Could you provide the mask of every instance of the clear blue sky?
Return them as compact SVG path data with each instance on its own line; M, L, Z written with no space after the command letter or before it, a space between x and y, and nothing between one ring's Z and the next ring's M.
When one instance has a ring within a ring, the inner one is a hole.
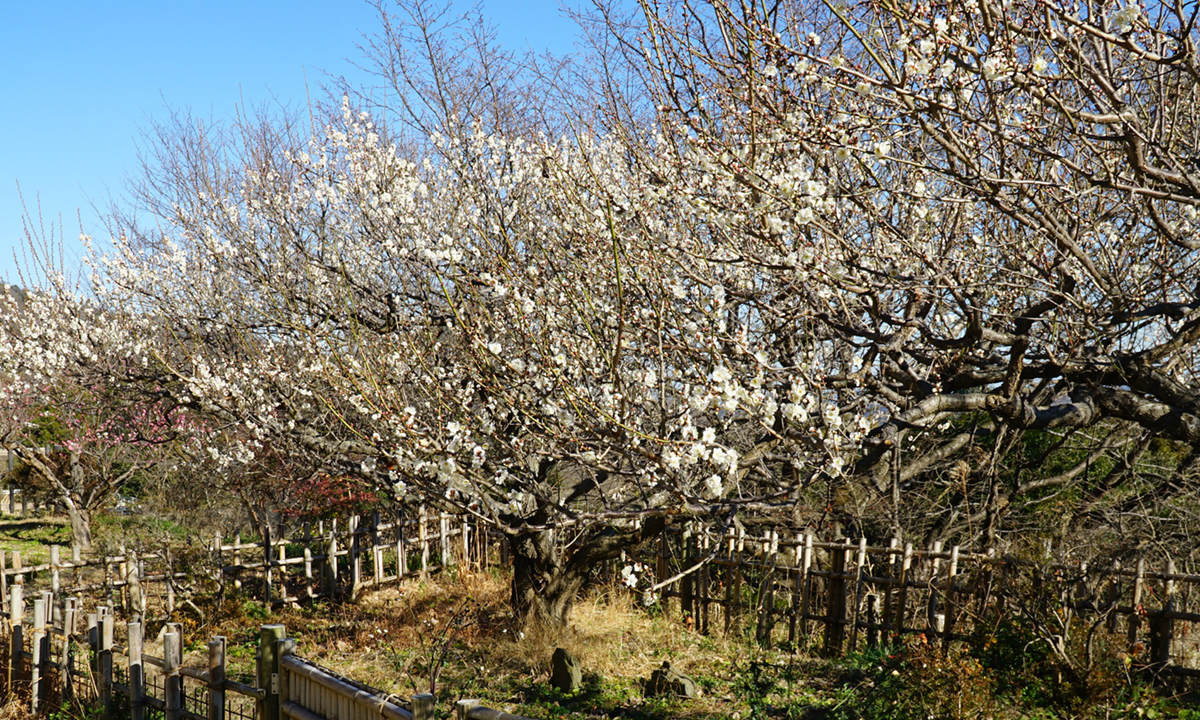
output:
M305 76L313 90L331 74L367 84L352 62L361 59L357 46L377 27L375 8L360 0L196 0L190 3L173 0L0 0L0 280L16 281L12 253L21 251L23 233L21 195L36 218L38 202L46 225L61 220L71 248L81 230L103 240L102 226L92 207L122 194L126 177L136 171L138 134L153 118L166 118L170 107L221 120L230 117L241 100L251 105L276 99L285 104L305 102ZM559 11L559 0L481 0L483 12L498 26L499 39L512 49L571 51L576 26ZM466 11L471 5L460 0L455 7Z

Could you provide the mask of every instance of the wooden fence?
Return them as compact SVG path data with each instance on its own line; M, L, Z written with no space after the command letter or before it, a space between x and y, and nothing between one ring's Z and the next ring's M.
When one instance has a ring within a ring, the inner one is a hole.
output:
M664 532L654 549L637 557L655 579L648 592L660 592L665 609L699 632L750 632L762 644L783 642L836 655L915 634L946 644L980 634L1004 617L1019 618L1048 637L1069 638L1074 618L1104 625L1109 632L1120 633L1139 663L1155 671L1200 676L1200 633L1193 632L1193 624L1200 621L1200 574L1179 571L1170 558L1156 567L1143 557L1129 566L1022 560L991 553L973 553L936 544L924 549L893 541L887 546L870 546L865 539L824 542L807 533L788 537L773 531L755 537L740 529L713 535L697 523Z
M811 534L748 533L741 529L717 534L698 522L664 532L655 546L610 567L640 560L665 605L698 632L749 632L763 644L784 642L834 655L915 633L943 643L968 639L1005 614L1039 624L1044 636L1068 635L1072 618L1101 619L1106 629L1124 634L1129 649L1147 666L1180 674L1200 674L1200 634L1191 631L1200 618L1197 602L1200 574L1180 570L1169 558L1156 565L1144 557L1125 566L1022 561L994 553L971 553L956 547L871 546L865 539L821 541ZM19 553L0 553L0 597L5 603L15 582L32 580L25 595L41 590L97 598L128 613L167 618L196 584L205 583L218 592L238 592L276 605L319 597L354 596L359 590L455 565L480 567L507 560L504 539L460 518L418 507L385 516L379 513L273 531L268 541L215 538L198 559L172 555L165 550L84 559L52 548L49 561L33 567L23 565ZM598 567L596 577L615 579L611 568Z
M25 703L34 713L70 703L98 709L105 717L144 720L151 710L166 720L362 720L382 718L393 720L434 720L435 697L421 694L405 701L307 662L296 654L296 641L287 637L283 625L261 625L254 674L243 682L229 676L226 659L226 638L218 636L209 641L201 663L185 663L182 626L167 622L156 640L146 637L140 617L126 622L120 638L113 608L102 606L86 616L86 632L76 632L80 606L76 598L54 598L48 590L34 600L31 624L26 624L23 586L14 585L0 636L4 650L0 665L4 701ZM463 700L456 704L457 717L478 720L529 720L480 706L477 700ZM155 645L161 654L150 654Z
M20 552L0 552L0 608L7 602L10 587L20 581L54 593L85 596L134 614L150 614L166 617L200 584L219 593L229 591L276 605L321 597L354 596L362 589L397 581L412 575L424 576L452 565L481 567L493 557L503 562L507 551L502 539L458 517L429 511L423 505L410 512L398 511L386 517L380 513L298 526L289 535L281 528L273 528L272 539L245 542L238 536L229 541L217 536L209 546L189 551L167 547L150 551L121 548L117 553L83 557L77 548L50 547L47 561L27 565Z

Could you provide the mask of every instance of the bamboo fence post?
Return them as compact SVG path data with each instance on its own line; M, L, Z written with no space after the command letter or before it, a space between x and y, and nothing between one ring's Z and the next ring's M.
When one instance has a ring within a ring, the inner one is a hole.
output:
M119 546L119 553L117 564L117 578L115 582L120 601L119 605L122 611L129 612L128 571L128 553L124 542L122 541Z
M844 541L831 549L831 569L826 585L827 589L825 623L825 652L832 657L840 654L844 643L846 610L846 561L848 553L848 543Z
M208 693L209 697L208 710L208 720L225 720L225 694L224 685L226 674L226 638L222 636L217 636L208 643Z
M30 707L32 712L36 714L39 709L40 702L46 695L44 686L47 679L48 662L47 623L48 614L47 599L45 594L33 601L33 625L31 629L30 696Z
M22 621L24 612L23 585L14 582L9 593L9 627L10 625L8 656L8 671L6 681L6 691L10 698L18 693L19 685L23 677L24 646Z
M791 582L791 602L788 633L788 641L792 646L794 652L798 641L799 615L801 611L801 587L803 580L803 572L800 568L803 554L803 541L801 535L794 535L793 540L792 555L790 565L788 569L788 575Z
M355 514L350 517L349 524L349 539L351 574L351 599L357 598L362 580L362 574L359 523L359 516Z
M693 582L693 574L687 573L679 581L680 613L685 623L690 621L694 627L695 620ZM693 550L694 530L694 523L690 521L684 525L681 537L680 549L681 555L680 570L686 570L693 564L694 556Z
M945 617L939 611L941 606L938 600L938 577L941 567L941 557L942 545L941 541L934 541L930 546L928 551L929 563L928 561L929 571L927 585L928 594L926 606L926 627L927 637L931 639L940 636Z
M770 533L766 536L763 548L763 582L759 600L761 609L759 620L758 635L758 642L765 647L769 647L773 636L776 571L778 563L778 530L772 529Z
M99 644L97 655L99 693L100 697L100 704L106 717L112 717L114 709L113 696L113 631L114 619L112 615L107 613L102 613L97 618L97 636Z
M328 584L328 596L333 597L336 592L338 577L338 569L336 527L336 519L332 519L331 526L327 546L326 569L326 576Z
M397 580L403 579L407 571L407 556L405 538L404 514L402 508L398 508L394 514L394 519L396 530L396 535Z
M383 555L383 548L381 543L379 531L380 519L380 512L374 511L372 515L372 526L371 530L372 546L372 565L374 581L374 585L381 585L384 580Z
M51 590L57 596L60 591L60 547L57 545L51 545L50 550L51 580Z
M468 713L473 709L480 706L480 701L476 699L463 699L458 701L455 706L455 720L468 720Z
M13 574L13 584L23 584L24 580L22 554L19 550L14 550L11 555Z
M129 590L131 613L135 615L141 615L145 613L145 605L146 599L142 579L144 575L143 559L136 551L131 549L129 553L129 570L130 574L127 582Z
M181 712L183 708L182 687L182 678L179 673L181 662L182 650L180 633L173 628L163 635L163 656L164 715L167 720L178 720L181 716Z
M801 600L800 627L800 634L807 637L809 630L808 618L810 613L811 595L811 585L812 581L811 572L814 550L814 540L812 532L804 532L804 546L802 551L801 568L802 595Z
M279 540L273 540L278 549L278 554L273 564L278 567L278 589L279 601L285 603L289 602L293 597L289 594L287 582L289 566L288 565L287 542L286 538L283 534L281 525Z
M725 566L725 581L726 589L724 607L724 631L726 635L731 631L734 612L735 597L734 578L737 571L736 544L736 539L731 528L723 539L727 544L727 562Z
M1142 606L1142 598L1144 589L1145 559L1143 557L1138 559L1133 589L1133 594L1127 630L1128 643L1131 654L1136 654L1137 639L1140 623L1140 617L1144 610Z
M706 561L699 571L698 580L699 584L700 620L697 627L699 631L706 635L710 632L709 626L711 597L710 568L710 563ZM711 539L708 533L704 533L701 537L701 557L708 558L711 546Z
M262 564L264 584L264 601L269 608L273 600L274 594L273 586L274 578L273 568L275 555L274 542L274 533L269 519L262 525L262 556Z
M1175 594L1176 590L1174 577L1176 569L1173 559L1169 559L1167 565L1163 596L1160 613L1151 619L1150 624L1151 637L1150 642L1150 661L1152 670L1157 673L1165 669L1170 662L1171 653L1170 649L1174 627L1174 619L1169 615L1175 611Z
M883 614L881 632L881 637L884 643L889 641L891 633L895 633L894 612L894 599L901 561L899 557L899 540L894 537L890 539L886 555L887 561L884 566L888 569L883 600Z
M63 612L63 634L61 646L60 663L62 683L62 698L65 704L70 704L74 699L74 667L72 661L75 631L78 619L79 601L76 597L65 598L65 604Z
M311 545L312 541L311 526L311 522L305 522L303 526L304 534L304 546L303 559L304 557L305 596L310 599L314 597L313 580L313 557Z
M857 648L857 640L861 624L861 616L863 609L865 582L865 570L867 554L867 539L863 536L859 541L856 553L855 581L853 621L849 641L849 651L854 652Z
M235 535L233 550L234 588L240 592L242 588L241 571L241 554L242 542L240 529Z
M449 564L449 519L448 514L444 511L439 511L439 537L440 565L443 572Z
M419 539L421 550L421 567L420 576L423 581L428 577L429 546L428 542L427 519L427 507L422 503L419 507L418 528Z
M656 584L664 583L669 576L667 564L667 537L668 533L665 531L659 535L659 544L658 555L656 559L656 570L657 580ZM662 608L664 617L668 616L669 602L668 604L669 586L665 585L662 588Z
M944 608L944 618L942 634L943 654L948 653L953 636L954 628L957 618L957 579L959 567L960 546L956 545L952 548L949 568L947 573Z
M130 715L131 720L141 720L144 716L144 695L145 691L144 680L145 676L142 656L143 652L143 636L141 623L136 621L127 623L128 641L127 645L129 697Z
M0 606L7 606L8 598L7 562L6 557L7 554L5 550L0 549Z
M470 537L470 526L465 516L461 521L461 526L462 564L463 568L471 568Z
M900 567L899 586L895 598L897 606L893 614L894 632L897 636L902 636L905 631L905 622L907 614L910 577L912 567L913 549L911 542L906 542L903 553Z

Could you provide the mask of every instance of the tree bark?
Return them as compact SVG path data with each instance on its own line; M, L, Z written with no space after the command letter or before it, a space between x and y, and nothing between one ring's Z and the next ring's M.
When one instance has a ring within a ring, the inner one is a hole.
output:
M92 536L90 527L91 513L83 501L80 490L84 484L84 471L78 450L71 450L68 457L68 482L63 482L52 460L43 451L24 448L14 448L16 456L36 472L54 489L57 501L62 503L66 510L71 524L73 545L84 551L90 550L92 545Z
M655 517L649 519L636 529L612 532L612 528L605 528L610 534L592 534L589 538L577 541L572 547L560 548L555 543L552 530L543 529L523 529L509 535L509 539L513 568L511 599L514 614L525 631L537 629L557 630L567 626L576 598L587 582L590 571L599 563L617 556L623 551L631 551L660 535L667 525L665 518Z

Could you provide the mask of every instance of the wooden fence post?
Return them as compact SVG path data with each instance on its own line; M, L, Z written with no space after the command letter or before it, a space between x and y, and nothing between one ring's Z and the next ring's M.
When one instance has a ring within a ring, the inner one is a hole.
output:
M332 598L336 595L338 576L338 561L337 557L338 549L336 531L336 519L332 519L331 524L328 542L326 564L326 575L328 582L328 596Z
M226 674L225 670L226 660L226 637L217 635L208 645L208 691L209 697L208 720L225 720L225 694L224 685Z
M371 531L373 583L377 586L382 585L385 577L383 561L384 549L381 542L381 538L379 530L381 518L380 512L376 511L372 513L372 522Z
M863 536L859 541L856 553L853 617L849 641L849 653L857 650L858 637L862 622L861 621L865 591L865 585L867 554L867 539Z
M304 536L303 540L304 576L305 596L310 599L314 597L313 585L312 558L311 544L312 540L311 529L311 522L303 522L303 529Z
M1135 655L1141 615L1144 611L1142 604L1142 599L1144 588L1145 562L1144 557L1138 559L1133 589L1133 593L1127 631L1127 637L1130 653Z
M51 591L57 596L60 591L60 547L57 545L51 545L50 550L51 580Z
M697 623L697 629L707 636L710 632L709 622L710 618L711 592L711 579L710 574L711 562L706 561L697 572L699 612L700 617ZM711 539L709 533L704 533L700 539L700 557L709 558L711 547Z
M693 582L693 574L689 573L684 575L679 581L680 613L685 623L690 620L694 625L695 620ZM694 528L693 522L688 521L682 529L680 545L680 571L685 571L691 566L694 556L693 552Z
M942 633L943 655L949 652L950 644L953 638L954 628L957 618L957 582L960 551L960 546L956 545L951 550L950 564L947 575L944 605L944 624Z
M808 617L810 613L812 577L811 572L814 550L814 538L812 532L806 532L804 536L804 544L801 559L800 582L802 583L801 596L800 629L800 634L807 637L809 630ZM740 563L740 553L738 559Z
M473 709L480 705L480 701L476 699L464 699L458 701L455 706L455 720L468 720L468 713Z
M462 568L471 568L470 537L470 526L465 516L461 521L462 560Z
M6 689L10 698L18 694L20 682L23 678L23 670L24 650L22 621L24 612L23 587L20 583L13 585L10 590L9 601L10 645L7 649L8 655L8 676L6 680Z
M440 566L443 571L447 568L450 563L450 547L449 524L449 515L444 511L439 511L439 524L438 528L439 536L439 544Z
M1164 591L1160 613L1155 615L1150 621L1150 666L1153 673L1160 673L1170 662L1170 649L1175 620L1169 616L1174 610L1175 580L1176 568L1173 560L1168 560L1166 572L1167 577L1164 583Z
M825 653L832 656L840 655L844 643L846 610L846 560L848 553L848 544L844 542L831 550L831 569L826 583L827 590L825 622Z
M40 702L45 696L46 672L48 668L47 635L47 599L45 595L33 600L33 624L31 635L30 692L30 707L32 712L36 714L39 709Z
M360 547L359 515L351 515L349 522L349 540L351 575L351 600L357 598L361 583L362 568L361 564Z
M726 583L726 593L724 613L724 632L728 635L732 628L734 618L737 613L737 605L740 600L740 585L738 581L740 577L740 558L736 537L731 530L727 535L727 554L730 560L725 569Z
M266 694L260 705L259 720L282 720L280 711L279 678L280 669L279 665L278 642L286 637L285 625L279 624L265 624L260 627L260 640L257 661L257 686L265 690Z
M144 713L145 675L142 655L143 651L143 635L141 623L136 621L127 623L128 638L127 649L130 716L131 720L142 720Z
M671 569L667 567L667 530L663 530L659 537L659 556L656 560L655 565L655 575L658 576L658 581L653 584L666 583L666 578L671 576ZM671 592L671 586L662 586L662 617L667 617L667 609L671 607L667 600L667 594Z
M435 699L433 695L426 693L413 695L411 699L412 716L412 720L434 720L435 716Z
M896 604L892 618L893 624L892 631L896 637L902 637L905 630L905 621L908 610L908 597L913 555L913 547L911 542L905 542L898 581L898 589L894 597Z
M182 638L177 625L169 626L171 630L163 635L164 709L165 720L179 720L183 707L182 677L180 671L182 656Z
M428 578L429 548L427 522L427 507L422 503L419 507L418 526L418 534L421 551L421 572L420 576L422 580Z
M397 579L403 579L407 571L407 557L406 538L404 522L404 514L402 509L398 509L394 515L394 519L396 530Z
M109 613L102 613L97 618L97 628L98 650L97 655L98 675L97 679L100 704L106 717L112 717L114 712L113 695L113 658L112 651L113 643L114 617Z
M75 597L65 598L62 625L63 635L60 654L62 697L64 704L70 704L74 699L74 666L72 661L75 635L79 609L79 600Z

